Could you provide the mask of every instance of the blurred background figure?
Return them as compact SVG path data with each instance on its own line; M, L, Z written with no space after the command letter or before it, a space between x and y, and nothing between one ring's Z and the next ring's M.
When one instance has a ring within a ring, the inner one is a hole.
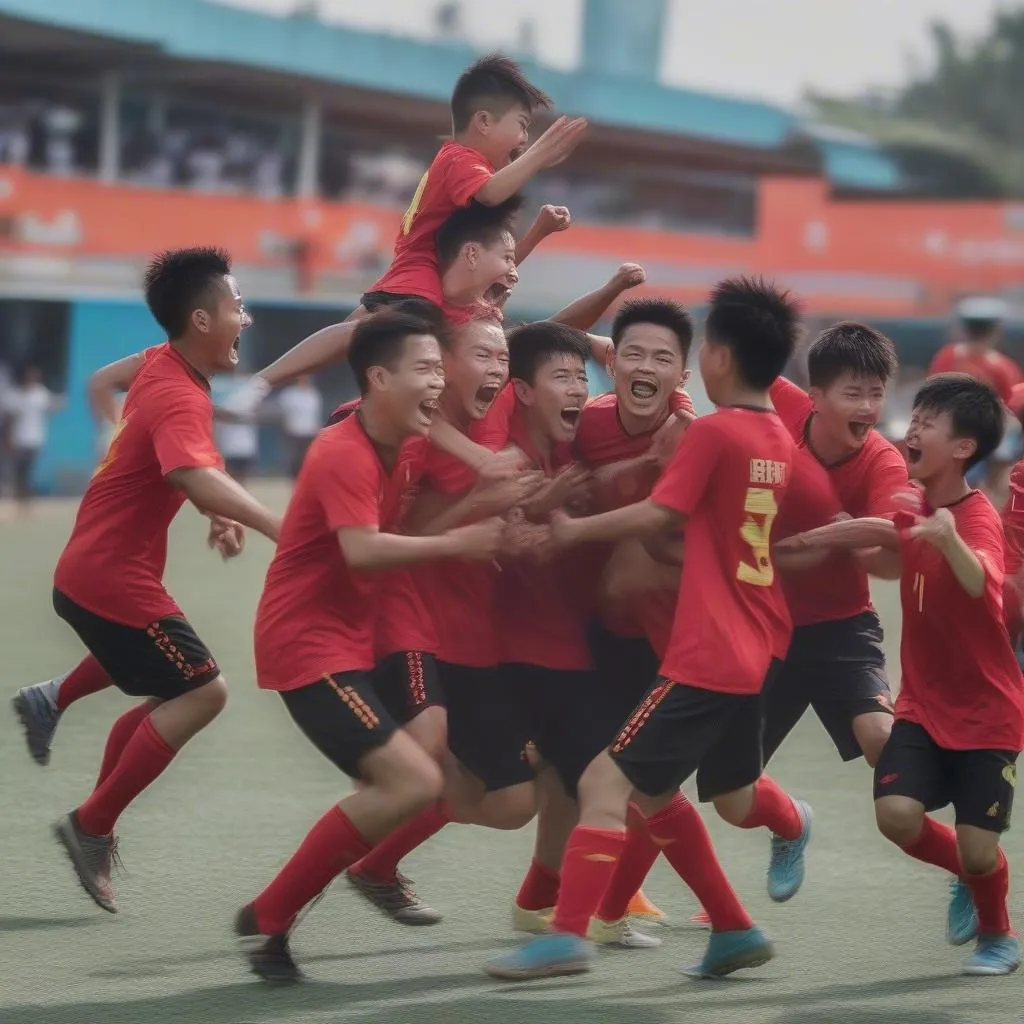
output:
M14 497L21 511L28 513L33 493L33 472L38 454L46 443L49 415L63 404L61 397L50 391L43 382L41 371L35 367L28 367L23 372L19 382L7 390L4 409L8 424L7 436L12 468Z
M219 449L224 458L226 471L239 483L245 484L250 476L259 456L259 422L233 422L223 419L216 424L216 437ZM229 388L233 389L242 385L248 377L242 375L233 375L222 383L218 379L213 389L215 400Z
M324 424L324 404L323 397L310 376L303 376L292 385L282 390L278 398L278 403L287 455L288 472L293 479L297 477L307 449L314 438Z

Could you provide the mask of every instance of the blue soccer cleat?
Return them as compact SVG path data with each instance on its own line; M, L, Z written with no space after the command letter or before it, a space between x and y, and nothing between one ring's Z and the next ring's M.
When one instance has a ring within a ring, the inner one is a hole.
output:
M689 977L713 979L722 978L738 970L760 966L770 961L775 955L773 945L764 933L755 926L743 931L712 932L703 958L700 964L686 970Z
M519 947L492 960L483 968L490 976L503 980L523 980L577 974L589 971L596 956L593 943L574 934L560 933L551 933L537 936Z
M805 852L810 839L813 815L809 804L801 800L793 800L803 825L800 835L795 840L788 840L773 834L771 840L771 853L767 879L767 887L770 898L777 902L784 902L792 898L799 890L804 880L805 872Z
M1020 945L1016 936L1008 934L999 935L980 935L974 952L964 966L963 973L968 975L983 976L1009 975L1020 967Z
M965 945L977 937L978 931L978 918L970 887L960 879L955 878L950 881L950 899L947 914L946 938L948 943L955 946Z

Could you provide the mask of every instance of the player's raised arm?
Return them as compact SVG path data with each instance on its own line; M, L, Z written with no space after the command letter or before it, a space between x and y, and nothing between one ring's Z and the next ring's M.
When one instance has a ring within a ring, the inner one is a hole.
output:
M602 318L615 300L625 292L644 283L646 279L645 271L640 265L633 263L624 263L616 271L609 280L598 288L580 297L553 315L550 319L588 331ZM600 351L595 350L594 355L603 362L611 345L611 339L600 337ZM593 349L596 342L592 339L591 344Z
M518 267L545 238L552 234L567 230L571 225L571 215L568 207L545 204L539 211L534 221L526 232L517 242L515 253L515 261Z
M138 372L145 363L146 350L128 356L99 368L90 375L87 385L87 394L90 406L96 419L115 426L118 419L117 395L127 391Z

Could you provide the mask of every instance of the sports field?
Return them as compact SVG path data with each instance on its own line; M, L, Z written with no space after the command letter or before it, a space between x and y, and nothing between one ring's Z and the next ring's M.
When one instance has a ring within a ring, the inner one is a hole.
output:
M314 820L347 789L347 782L297 733L276 696L257 691L252 676L251 623L271 547L255 536L243 557L225 566L205 548L203 519L185 509L173 533L168 583L225 670L233 695L226 712L121 819L121 850L129 874L117 882L122 913L107 916L84 897L50 835L50 822L87 795L109 727L127 699L111 691L73 706L58 730L52 762L45 770L31 763L11 715L0 723L0 1023L5 1024L282 1024L322 1022L485 1024L695 1021L701 1024L942 1024L1022 1020L1021 977L983 979L958 976L967 952L944 945L946 883L940 873L905 858L875 834L866 766L841 764L815 719L804 721L772 766L781 783L813 804L816 816L805 887L789 905L774 906L765 894L766 834L740 832L707 817L723 862L753 915L775 940L779 957L769 966L720 982L689 982L680 970L700 958L705 934L687 924L693 897L659 864L647 890L674 918L660 950L605 953L594 974L577 979L502 986L483 976L479 965L509 943L509 906L530 856L532 827L511 835L450 826L405 863L425 900L446 914L434 928L408 929L381 918L340 881L302 923L293 945L309 981L292 989L271 990L251 979L233 947L230 922L237 907L262 887ZM69 668L82 654L77 640L50 610L51 570L72 523L73 505L42 505L30 522L0 518L0 639L7 690ZM883 586L877 592L895 665L898 621L895 589ZM1006 837L1012 868L1024 871L1024 843L1019 830ZM284 504L285 490L272 485L254 488L275 505ZM1017 924L1024 920L1024 903L1014 900Z

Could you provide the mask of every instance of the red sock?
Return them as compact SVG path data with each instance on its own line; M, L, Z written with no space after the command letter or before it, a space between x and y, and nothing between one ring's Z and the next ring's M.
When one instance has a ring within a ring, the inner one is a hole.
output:
M150 718L146 717L138 726L128 741L112 772L77 810L78 823L86 833L102 836L112 833L118 818L125 808L165 770L176 754L156 731Z
M697 809L680 795L680 800L674 800L665 808L648 820L648 828L653 839L682 880L693 892L707 913L714 931L742 931L753 927L753 922L729 882L714 850L709 833Z
M85 658L60 681L56 698L57 709L62 713L74 702L89 695L100 691L112 685L110 677L91 654Z
M1009 872L1008 863L1003 850L998 850L999 860L996 869L985 875L964 875L964 880L970 888L978 915L978 934L989 935L1009 934L1011 930L1007 902L1009 887Z
M563 860L560 890L555 910L553 925L555 931L572 933L585 938L590 922L613 874L626 840L626 832L577 826L572 833L567 844Z
M353 825L340 806L336 805L318 820L291 858L253 903L258 929L265 935L284 933L289 929L298 913L317 896L344 870L369 852L369 846Z
M544 910L554 907L558 900L560 885L560 875L534 858L520 888L515 900L516 906L522 909L534 911Z
M646 822L638 815L639 821L630 821L621 855L595 915L605 921L617 921L626 916L629 903L644 882L661 850L651 837ZM684 799L680 793L671 803Z
M791 797L768 776L762 775L754 785L754 800L750 811L739 827L746 829L766 827L773 833L786 840L798 839L803 829L803 822Z
M141 723L152 712L152 707L144 703L133 707L116 720L108 736L98 777L96 787L100 786L112 772L131 737Z
M908 855L923 862L939 867L954 875L959 877L962 871L957 847L955 830L951 827L940 823L925 815L920 833L914 841L902 848Z
M452 820L447 807L439 800L422 812L394 830L357 862L351 865L351 870L380 881L391 881L395 879L399 862L409 853L433 836Z

